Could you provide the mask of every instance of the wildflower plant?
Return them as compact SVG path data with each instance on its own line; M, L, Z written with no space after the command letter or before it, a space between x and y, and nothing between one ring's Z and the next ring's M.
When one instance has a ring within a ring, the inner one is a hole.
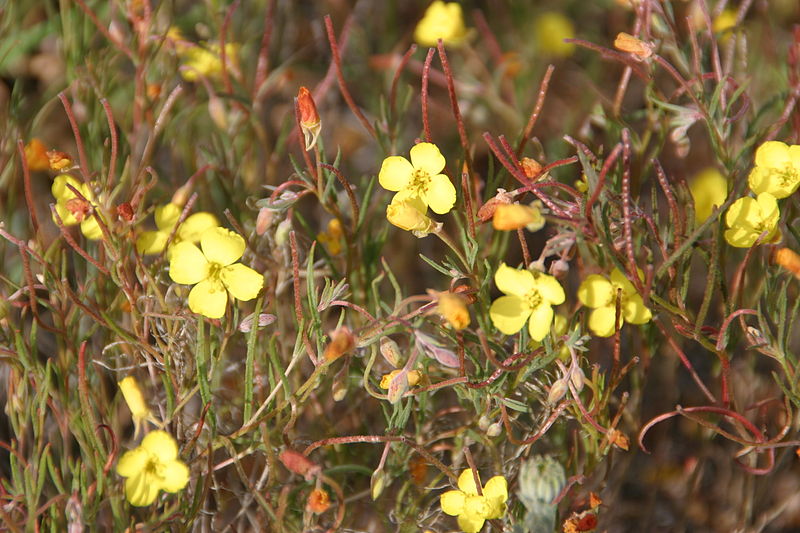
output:
M151 530L490 532L689 529L698 531L791 530L798 521L791 490L798 473L798 375L800 126L800 39L797 2L654 1L548 2L493 2L490 9L437 0L405 5L336 3L77 0L55 10L38 2L10 2L0 18L0 387L0 522L10 531ZM494 473L484 485L476 473Z

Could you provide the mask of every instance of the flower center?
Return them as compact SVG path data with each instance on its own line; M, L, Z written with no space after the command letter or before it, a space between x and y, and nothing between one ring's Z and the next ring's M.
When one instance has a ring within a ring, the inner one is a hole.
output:
M407 188L412 191L415 195L420 197L424 196L428 189L430 184L431 178L429 173L420 169L415 169L412 174L411 178L408 183Z
M146 475L155 477L159 479L163 479L164 475L163 476L164 467L163 463L155 457L151 455L145 466L144 471Z
M800 172L790 164L786 164L783 168L777 167L772 169L783 187L794 187L800 180Z
M543 303L543 299L537 289L533 289L525 295L524 300L529 309L534 309Z
M215 280L220 280L221 272L222 268L223 268L221 264L213 262L210 262L209 265L208 275L208 279Z

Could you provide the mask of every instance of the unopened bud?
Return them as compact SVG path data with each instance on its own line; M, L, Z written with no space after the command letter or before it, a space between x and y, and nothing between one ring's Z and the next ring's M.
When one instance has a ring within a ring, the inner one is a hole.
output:
M543 166L534 159L526 157L523 157L520 163L522 167L524 173L526 177L532 179L538 176Z
M491 425L491 419L490 419L485 415L483 415L479 418L478 423L478 427L483 431L487 431L489 426Z
M492 424L487 428L486 433L487 437L495 437L501 434L502 429L502 425L499 421Z
M288 448L279 454L279 459L284 466L293 473L303 476L307 481L312 479L315 475L321 472L321 467L299 452Z
M583 389L585 381L585 375L581 368L576 366L576 367L571 369L570 376L570 380L574 388L579 392Z
M386 475L382 468L373 472L370 482L371 494L373 501L377 499L383 491L386 483Z
M208 102L208 109L209 115L217 127L221 130L227 130L228 124L227 110L226 110L224 102L220 98L213 94L210 94Z
M566 393L568 389L567 384L564 379L560 379L553 383L551 387L547 397L547 403L554 404L560 400Z
M397 343L388 337L383 337L380 342L380 351L385 360L394 367L400 366L400 352Z
M309 150L315 146L321 131L321 121L313 98L309 90L305 87L301 86L298 92L297 101L300 117L300 124L305 140L305 149Z
M617 36L614 43L614 47L621 51L629 53L640 59L648 59L653 53L653 46L631 35L621 31Z
M356 344L356 337L352 331L346 326L342 326L329 333L330 340L324 352L325 361L332 362L353 349Z
M257 216L255 230L256 230L256 234L260 236L264 234L272 222L273 216L273 211L263 206L259 211Z
M551 275L557 278L564 278L569 271L569 263L563 259L559 259L551 263L549 271Z
M284 246L288 240L289 234L292 227L291 220L287 218L280 222L276 230L275 237L275 241L278 246Z

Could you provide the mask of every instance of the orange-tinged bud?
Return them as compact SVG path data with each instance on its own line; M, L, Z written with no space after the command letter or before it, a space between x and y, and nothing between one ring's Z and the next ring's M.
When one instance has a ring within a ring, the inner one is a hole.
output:
M496 196L490 199L478 209L477 215L481 222L485 222L492 219L499 205L507 205L513 202L513 194L508 192L503 189L498 189Z
M48 158L50 170L59 171L71 166L72 165L72 161L71 157L67 153L55 150L51 150L46 152Z
M652 45L624 32L619 32L613 45L619 50L630 53L636 57L642 59L648 59L653 53Z
M354 348L356 344L356 337L350 329L346 326L342 326L329 333L330 341L324 352L324 357L327 361L331 362L337 359Z
M524 173L528 178L534 178L538 176L542 168L542 166L539 162L534 159L526 157L523 157L520 163Z
M300 123L305 139L305 149L310 150L316 143L321 130L321 121L313 98L309 90L302 85L298 91L297 102L300 115Z
M26 160L29 170L34 171L45 171L50 169L50 162L47 153L47 148L38 138L34 138L25 146L24 151Z
M773 256L774 262L790 272L797 278L800 279L800 255L786 247L780 248L775 251Z
M307 509L313 513L320 514L329 509L331 504L328 492L323 489L315 488L311 492L307 501Z
M628 451L629 447L629 439L625 434L620 431L615 429L612 429L608 431L607 437L612 444L625 451Z
M279 454L279 459L284 466L293 473L303 476L306 480L310 480L321 471L321 467L313 462L300 452L288 448Z
M119 218L127 222L131 222L134 217L134 212L132 207L129 202L123 202L116 207L116 212Z
M456 330L461 330L467 327L470 323L470 316L464 299L459 295L448 292L443 292L438 294L438 313Z

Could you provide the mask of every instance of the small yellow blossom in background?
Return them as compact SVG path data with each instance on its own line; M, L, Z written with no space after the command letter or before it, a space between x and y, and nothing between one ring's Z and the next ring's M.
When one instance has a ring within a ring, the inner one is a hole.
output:
M773 256L774 262L794 275L798 279L800 279L800 255L788 248L783 247L774 251Z
M749 197L743 197L734 202L726 213L726 223L728 227L724 234L726 241L733 247L748 248L754 245L763 232L767 232L760 243L774 243L780 241L782 237L781 233L777 226L780 214L776 198L771 193L764 192L759 194L756 199Z
M177 49L178 55L182 61L180 69L181 75L186 81L195 82L201 77L210 78L220 78L222 71L221 49L218 43L211 43L204 46L195 45ZM238 55L239 45L234 43L225 43L226 67L230 69L236 69L238 65Z
M414 39L420 45L428 47L436 47L438 39L442 39L443 44L457 46L463 42L467 34L464 24L461 5L455 1L446 3L440 0L436 0L430 4L415 30Z
M712 31L719 34L724 33L728 30L733 28L736 26L737 14L737 10L728 8L722 11L712 22ZM725 41L727 36L721 40Z
M502 230L507 231L520 229L524 227L529 231L534 232L543 228L545 224L545 219L537 205L530 205L512 204L502 205L497 206L493 216L493 228L497 230Z
M695 206L695 223L698 225L702 224L711 214L714 208L722 205L726 201L728 185L727 180L717 169L711 168L707 168L699 173L691 183L689 187Z
M139 447L125 453L120 459L117 466L117 473L126 479L125 484L126 498L132 506L146 506L153 503L161 490L170 493L178 492L185 487L189 479L189 468L178 459L178 448L175 439L165 431L157 430L148 434L143 440Z
M30 171L46 171L50 169L50 163L47 154L47 147L37 138L33 138L24 148L25 158Z
M150 420L152 415L145 401L136 379L132 376L128 376L117 383L128 407L130 409L135 429L134 438L138 437L142 426L142 422Z
M228 291L236 299L247 301L256 297L263 286L263 276L254 270L240 263L236 263L242 256L246 247L244 239L237 234L222 227L216 227L203 232L200 241L200 248L188 241L181 242L172 247L169 274L172 280L177 283L190 285L196 284L189 294L188 301L190 309L194 312L210 318L220 318L224 315L228 298Z
M157 231L145 231L137 238L136 245L138 253L148 255L161 253L166 245L168 239L179 219L183 209L175 203L169 203L156 208L154 216ZM207 230L218 226L219 222L213 214L205 212L199 212L187 217L177 230L170 247L170 251L177 244L184 241L194 243L198 243L202 234Z
M102 232L95 218L96 214L88 214L92 207L89 203L79 198L67 185L71 186L90 202L94 200L91 188L86 184L67 174L61 174L55 177L51 189L51 193L56 200L55 209L64 226L69 226L80 224L81 231L88 240L99 240L102 236Z
M782 142L776 141L769 141L764 143L757 149L755 157L755 166L749 174L748 181L750 188L757 194L768 192L777 199L781 199L787 197L796 191L800 185L800 145L789 146Z
M385 390L389 389L390 383L394 377L398 375L403 370L397 369L383 375L379 387ZM407 374L407 378L408 386L412 387L418 384L420 380L421 376L420 372L417 370L410 370Z
M506 501L508 497L507 482L503 476L493 476L482 489L482 495L478 495L477 488L472 470L466 469L460 475L458 479L458 490L451 490L444 493L440 496L440 504L443 512L452 516L457 516L458 526L466 533L476 533L483 527L485 520L493 519L502 517L506 509Z
M424 142L415 145L410 151L410 161L401 156L389 156L383 162L379 174L379 181L382 187L390 191L398 191L391 202L394 203L416 199L420 202L415 204L426 209L419 209L423 217L428 205L436 214L444 214L449 212L455 204L456 198L456 190L448 177L441 173L447 163L435 144Z
M538 16L534 22L534 34L539 51L547 55L559 57L566 57L572 54L574 49L574 44L564 42L564 39L575 37L575 30L571 21L565 16L558 12L546 12Z
M441 292L435 294L437 301L437 312L456 330L461 330L467 327L470 323L470 315L464 297L450 292Z
M340 221L336 218L329 220L326 231L318 234L317 239L319 242L327 247L329 253L334 256L340 254L342 250L342 245L343 229Z
M577 295L582 304L593 309L589 317L589 327L594 334L601 337L607 337L613 335L615 331L616 302L618 291L621 290L620 299L621 314L619 328L626 322L634 324L643 324L649 322L652 317L651 310L644 305L642 297L637 292L634 286L619 269L614 268L610 275L610 280L601 275L593 274L586 277L579 287ZM640 279L644 276L640 270L639 274Z
M502 263L495 274L495 283L500 291L506 295L495 300L490 307L490 317L496 328L506 335L515 334L523 328L527 321L529 334L533 340L540 341L547 335L553 323L554 312L551 305L559 305L565 301L565 292L555 277L536 271L513 269Z

